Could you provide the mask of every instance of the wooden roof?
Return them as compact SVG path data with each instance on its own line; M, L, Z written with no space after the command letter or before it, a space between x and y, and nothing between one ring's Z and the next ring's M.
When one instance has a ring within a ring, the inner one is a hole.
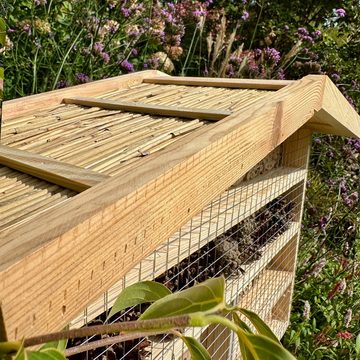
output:
M326 76L309 76L297 81L281 81L170 77L156 71L145 71L6 102L3 106L2 144L0 148L0 185L3 192L0 199L0 304L11 338L37 333L42 323L42 329L53 330L52 323L67 323L81 306L85 306L160 244L220 193L226 189L277 146L302 127L327 133L360 137L360 117ZM33 318L30 309L40 298L48 299L42 313ZM20 310L26 297L26 308Z

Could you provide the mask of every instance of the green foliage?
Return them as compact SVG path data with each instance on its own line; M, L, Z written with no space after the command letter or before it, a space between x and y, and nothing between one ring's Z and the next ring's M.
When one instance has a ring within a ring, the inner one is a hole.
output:
M208 352L201 343L200 343L195 339L191 337L183 336L180 338L183 340L187 347L190 353L193 360L211 360L211 358Z
M151 281L142 281L144 282L139 282L128 287L123 290L116 300L107 318L109 318L123 310L129 307L139 304L147 303L151 303L156 301L172 293L169 289L163 285L159 283Z
M63 353L56 349L52 348L48 348L43 350L37 351L30 351L23 348L15 355L14 360L66 360L66 358Z
M225 284L225 280L222 276L217 278L213 278L187 289L167 296L153 303L140 317L141 320L151 319L164 317L202 312L213 311L214 309L221 310L225 308L224 298Z
M255 313L249 310L244 309L242 308L238 308L239 312L240 312L246 316L252 323L258 332L258 333L267 337L271 339L276 342L280 342L277 338L273 333L267 324L263 322L259 316Z
M163 324L167 323L166 317L174 320L174 328L185 317L187 325L196 327L217 324L222 325L237 333L244 356L244 360L261 360L265 359L272 360L294 360L293 356L281 346L268 326L254 313L225 304L225 281L224 277L210 279L191 288L175 293L166 295L167 291L156 283L148 282L142 282L125 289L119 296L117 300L117 309L122 310L124 306L141 304L145 302L153 302L138 320L132 323L131 332L150 331L154 329L154 321L163 320ZM64 353L66 341L45 344L39 351L28 351L19 343L0 343L0 358L4 358L18 349L15 360L31 359L29 360L60 360L65 359ZM206 349L196 339L183 335L176 330L169 330L175 335L180 337L185 343L188 348L193 360L209 360L210 356ZM239 318L237 312L242 313L258 330L258 334L253 333L245 322ZM111 325L103 325L103 333L107 332ZM158 289L161 293L154 303L155 293ZM64 332L57 337L65 339L68 334ZM235 323L227 318L229 314L233 316ZM162 333L161 321L156 327ZM46 341L46 336L42 336L38 341ZM148 320L145 327L143 320ZM79 334L83 329L78 329Z

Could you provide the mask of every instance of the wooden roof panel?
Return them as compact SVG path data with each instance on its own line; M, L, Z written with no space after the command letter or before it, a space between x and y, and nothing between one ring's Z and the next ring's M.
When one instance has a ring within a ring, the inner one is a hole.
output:
M0 166L0 232L13 226L18 225L31 218L35 215L43 212L59 203L63 202L75 195L75 192L47 182L4 166Z

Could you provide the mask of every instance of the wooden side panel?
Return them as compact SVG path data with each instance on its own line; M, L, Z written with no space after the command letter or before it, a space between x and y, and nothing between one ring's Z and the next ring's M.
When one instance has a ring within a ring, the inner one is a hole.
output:
M14 338L47 332L61 328L77 315L79 309L84 308L124 275L137 263L153 251L207 204L226 189L309 119L319 106L322 84L317 78L309 77L282 89L238 113L227 118L206 129L196 131L152 158L147 159L129 174L120 174L76 196L65 204L53 209L47 213L46 222L42 216L34 218L31 224L25 224L13 231L0 233L1 260L0 265L0 297L9 337ZM303 98L305 102L299 102L298 98Z

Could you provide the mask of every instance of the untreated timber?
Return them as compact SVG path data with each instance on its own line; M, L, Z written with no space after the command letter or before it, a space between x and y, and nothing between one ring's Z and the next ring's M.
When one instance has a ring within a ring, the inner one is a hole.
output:
M0 164L19 171L36 177L72 190L80 192L85 190L107 179L108 176L86 169L55 160L51 158L2 145L0 145Z
M210 110L195 108L180 108L172 106L157 105L138 102L132 102L115 100L97 99L86 97L73 97L69 98L64 98L63 102L67 104L73 104L91 107L97 107L112 110L121 110L131 112L165 116L171 116L183 118L198 119L217 121L231 115L231 111L217 110Z
M320 110L316 112L314 117L308 124L311 129L328 134L328 133L344 136L351 136L355 135L360 138L360 133L359 116L354 108L349 104L348 100L344 97L336 86L330 79L326 77L323 92L322 105Z
M275 148L309 121L322 107L325 76L308 76L276 92L271 93L248 106L244 106L227 118L209 126L198 129L154 155L144 158L140 164L109 179L48 211L44 222L44 215L35 216L32 221L0 234L0 299L9 339L20 338L62 328L79 313L79 309L86 307L173 234L183 225ZM360 122L357 117L351 129L345 129L348 134L360 135ZM329 115L336 116L335 110L329 109ZM336 122L343 124L343 118L337 118Z
M174 233L215 198L311 118L315 109L320 109L323 78L306 77L302 80L274 93L270 94L267 101L263 99L215 124L197 130L143 161L129 172L119 174L61 204L46 213L46 223L43 216L34 217L32 222L0 234L0 296L2 308L10 339L61 328L77 315L80 309L87 306ZM28 299L24 305L23 298Z
M118 90L123 88L127 88L133 85L142 83L143 79L149 76L155 76L159 74L165 75L165 74L155 70L147 70L140 72L119 76L79 85L73 86L68 88L60 89L40 94L28 96L29 97L5 101L2 108L2 118L5 123L9 119L11 119L47 108L61 103L62 99L65 97L75 96L80 94L83 96L95 96L113 90Z
M195 86L200 86L215 87L228 88L249 89L278 90L294 82L295 81L289 80L272 80L250 79L209 78L199 77L188 77L166 76L155 76L153 77L148 77L143 79L143 82L148 83L159 84Z

